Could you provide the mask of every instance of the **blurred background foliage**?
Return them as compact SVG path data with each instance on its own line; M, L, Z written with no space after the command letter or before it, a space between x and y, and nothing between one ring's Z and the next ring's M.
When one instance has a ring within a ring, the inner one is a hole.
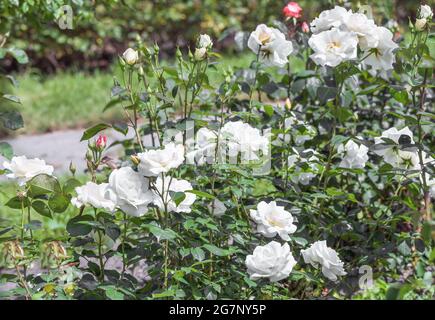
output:
M232 50L233 36L237 30L252 30L258 23L271 23L275 20L282 20L282 9L287 1L251 0L189 0L185 1L163 0L145 1L125 0L3 0L0 3L0 35L9 34L9 45L26 50L31 62L27 67L35 67L45 72L52 72L73 66L88 70L109 68L113 58L139 36L148 43L158 42L164 55L171 55L177 46L184 48L192 44L199 33L208 33L216 40L217 49ZM379 17L393 17L402 24L407 24L407 16L414 14L412 7L417 7L410 1L396 0L394 1L377 1L370 4L375 15ZM321 1L298 1L304 10L304 20L310 21L323 9L336 4L343 5L343 1L319 0ZM57 22L63 16L63 5L70 5L73 10L73 27L70 31L60 29ZM7 71L22 68L16 60L9 58L0 63ZM345 5L356 7L366 3L358 1L347 1Z

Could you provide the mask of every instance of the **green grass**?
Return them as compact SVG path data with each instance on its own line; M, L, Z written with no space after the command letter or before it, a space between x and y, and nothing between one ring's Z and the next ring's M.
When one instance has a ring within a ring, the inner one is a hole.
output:
M48 76L43 76L29 72L16 76L19 82L19 87L15 90L14 94L20 97L23 104L19 107L24 119L25 127L17 131L16 134L44 132L72 128L83 128L101 121L108 121L122 118L121 109L113 108L103 113L103 108L110 99L110 90L113 84L113 76L120 76L120 68L114 67L108 72L97 72L90 74L82 72L74 72L70 71ZM219 71L228 66L240 66L247 67L253 57L250 53L240 56L234 56L221 59L218 67ZM221 80L217 71L211 71L211 78L212 82Z

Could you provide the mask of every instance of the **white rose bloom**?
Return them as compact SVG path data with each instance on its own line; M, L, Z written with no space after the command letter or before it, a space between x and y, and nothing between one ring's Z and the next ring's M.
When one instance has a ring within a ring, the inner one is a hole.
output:
M326 241L324 240L322 241L318 241L312 244L309 248L305 250L301 250L302 255L305 262L310 264L316 268L320 264L322 267L322 271L323 275L332 281L336 281L338 276L347 275L343 268L343 262L339 258L337 252L331 248L327 247Z
M214 201L208 205L208 207L209 211L213 213L214 216L219 217L220 217L225 214L227 208L223 202L216 198L216 199L212 200Z
M248 46L256 55L260 49L260 60L267 66L274 66L281 67L285 66L288 61L288 57L293 51L293 47L292 42L285 39L285 35L277 29L268 27L263 24L257 26L256 30L251 33L248 40Z
M119 208L127 214L133 216L141 216L145 214L147 210L147 206L154 200L153 193L149 189L149 180L129 167L121 167L123 168L113 170L109 177L109 186L110 190L115 196L117 208Z
M352 13L346 17L344 21L344 25L347 31L355 32L358 37L361 49L372 48L376 47L378 45L379 39L377 36L377 27L372 19L369 19L365 14L359 13Z
M384 131L380 137L375 137L375 144L387 144L382 138L387 138L393 141L397 145L390 145L378 150L372 150L376 154L382 156L385 162L390 164L394 167L398 167L400 162L402 162L399 156L399 148L398 150L400 136L404 135L409 136L411 144L415 143L413 139L413 134L408 127L398 130L394 127ZM402 156L409 158L409 155L402 153ZM406 152L405 150L401 152Z
M284 241L288 241L290 239L289 235L295 232L297 227L293 223L293 217L290 212L286 211L283 206L278 206L275 201L268 203L263 201L258 204L257 210L250 210L250 215L252 219L256 222L257 226L257 232L258 232L268 238L274 237L278 234Z
M331 29L333 27L337 28L341 26L348 18L351 14L351 11L346 10L345 8L339 6L335 6L334 9L322 11L319 16L312 21L310 25L312 33L317 34L324 31Z
M397 155L397 163L396 165L398 168L412 170L420 170L421 168L418 152L414 152L398 150Z
M426 18L424 19L432 18L433 14L433 12L430 6L428 5L421 5L420 8L419 14L419 18Z
M71 203L78 208L82 207L84 205L89 205L95 208L103 209L109 211L114 211L116 204L114 201L115 198L110 189L108 183L97 184L93 182L87 182L85 185L75 188L76 194L77 192L77 197L73 197L71 200Z
M135 50L131 48L128 48L123 54L123 58L126 63L130 65L135 65L139 58L138 52Z
M361 144L359 145L352 140L350 140L345 144L340 144L337 149L337 152L342 155L342 160L339 167L348 168L364 168L366 163L368 160L368 156L367 154L369 149L365 145Z
M186 156L187 160L189 164L195 164L202 165L206 163L210 164L214 162L215 156L216 147L217 139L217 133L214 131L204 127L199 129L196 135L195 143L194 148L191 149Z
M155 150L149 150L144 152L137 155L140 161L138 168L139 172L146 176L156 176L162 173L167 173L170 169L177 168L184 162L184 146L180 144L174 144L173 142L169 142L163 149Z
M308 42L314 53L309 57L317 64L323 66L327 65L333 67L338 66L342 61L352 60L357 58L357 52L358 38L356 34L352 32L342 31L336 28L331 30L312 35Z
M203 48L210 49L212 47L213 43L209 35L205 34L201 34L198 39L198 48Z
M187 213L191 212L191 205L196 201L196 195L185 191L193 190L193 188L189 181L184 180L180 180L166 176L164 178L158 177L156 181L154 186L156 190L154 190L154 204L164 211L164 203L166 203L168 211L183 212ZM184 200L179 203L177 207L176 203L171 199L171 192L184 192L185 196Z
M47 165L45 161L37 158L29 159L25 156L14 156L9 163L9 161L4 161L2 166L6 169L10 171L10 173L6 174L7 178L16 180L21 187L27 182L37 175L42 174L52 175L54 170L53 166Z
M258 246L254 249L253 254L246 257L245 263L247 267L247 271L250 276L250 279L255 280L268 277L271 282L277 282L288 277L296 263L296 262L291 252L288 243L282 245L276 241L272 241L263 246Z
M260 130L252 127L248 124L241 121L234 122L229 122L224 125L220 133L220 142L224 144L228 147L230 157L233 157L240 153L243 160L251 161L252 160L259 160L259 153L261 150L264 154L268 154L269 148L269 141L265 136L261 135Z
M370 48L363 54L364 56L369 55L364 59L363 64L372 66L373 69L377 70L381 70L385 71L393 69L393 64L395 61L395 57L394 50L399 47L393 40L393 35L391 31L384 27L377 27L375 32L379 40L377 46ZM368 55L371 51L372 53Z

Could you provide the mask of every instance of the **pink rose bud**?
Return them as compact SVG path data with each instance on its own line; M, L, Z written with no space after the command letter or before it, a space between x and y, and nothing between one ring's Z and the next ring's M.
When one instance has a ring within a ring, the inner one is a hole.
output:
M290 18L300 18L302 14L302 9L297 2L289 2L283 9L283 13L285 17Z
M105 148L107 144L107 136L105 135L100 135L97 139L95 144L97 148L101 150Z
M309 24L308 26L307 22L304 21L301 26L302 32L307 33L310 31Z

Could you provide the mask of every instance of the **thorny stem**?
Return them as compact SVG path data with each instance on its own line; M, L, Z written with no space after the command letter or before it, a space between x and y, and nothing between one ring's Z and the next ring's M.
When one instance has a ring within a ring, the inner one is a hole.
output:
M254 81L251 87L250 86L249 101L249 109L248 111L250 112L252 108L252 96L256 85L259 68L259 59L261 51L261 45L259 45L259 48L256 57L256 66L254 78Z

